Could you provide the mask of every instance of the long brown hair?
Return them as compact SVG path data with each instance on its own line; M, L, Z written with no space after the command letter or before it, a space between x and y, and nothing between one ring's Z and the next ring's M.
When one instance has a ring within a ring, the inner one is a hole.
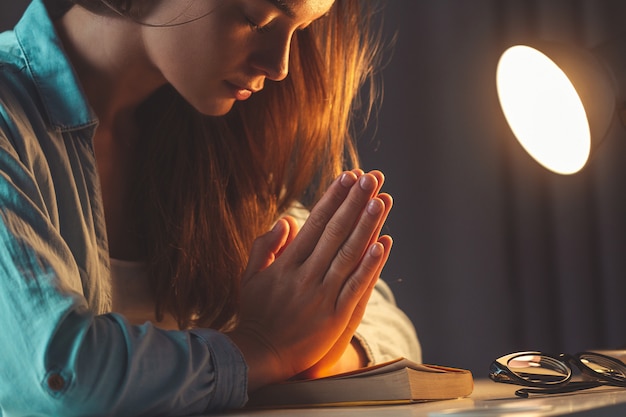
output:
M374 76L377 63L380 31L374 28L375 6L374 0L336 0L328 14L297 34L292 43L289 76L281 82L268 82L265 89L247 101L237 103L229 114L220 118L200 115L170 86L163 87L148 100L138 113L142 133L141 154L137 164L135 213L145 242L156 301L157 319L168 311L176 318L181 329L197 326L225 329L236 321L239 280L244 270L253 240L265 232L294 201L304 201L308 205L314 204L334 177L344 169L357 167L358 161L352 122L356 105L361 105L360 114L368 114L374 99L374 83L368 82L370 89L363 91L362 85ZM117 0L128 9L130 0ZM359 91L367 96L359 101ZM74 0L90 3L94 0Z

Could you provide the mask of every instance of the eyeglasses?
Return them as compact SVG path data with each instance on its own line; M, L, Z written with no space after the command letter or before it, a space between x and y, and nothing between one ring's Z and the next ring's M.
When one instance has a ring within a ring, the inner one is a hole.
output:
M626 364L616 358L595 352L582 352L574 355L564 354L554 355L533 351L525 351L502 356L491 364L489 377L496 382L508 383L530 387L517 390L515 394L521 397L527 397L531 394L551 394L571 392L605 385L621 387L626 387ZM574 365L581 373L582 381L572 381Z

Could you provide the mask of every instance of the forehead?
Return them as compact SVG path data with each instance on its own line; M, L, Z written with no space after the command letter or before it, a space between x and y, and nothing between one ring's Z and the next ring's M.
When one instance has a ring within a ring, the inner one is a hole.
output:
M295 18L299 17L304 18L315 18L324 15L332 6L335 0L263 0L269 2L289 16Z

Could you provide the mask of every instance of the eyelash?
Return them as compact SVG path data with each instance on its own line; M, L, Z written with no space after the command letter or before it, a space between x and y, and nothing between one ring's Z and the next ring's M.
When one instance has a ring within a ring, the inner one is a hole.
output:
M248 18L246 18L248 24L253 31L260 33L266 33L270 31L271 29L271 22L267 24L262 26L255 23L251 20Z

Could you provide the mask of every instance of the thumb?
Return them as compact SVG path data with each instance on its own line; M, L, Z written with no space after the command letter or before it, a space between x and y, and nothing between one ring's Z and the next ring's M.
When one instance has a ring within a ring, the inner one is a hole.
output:
M260 271L266 268L274 262L278 254L287 242L291 235L290 231L291 227L290 222L283 218L278 220L272 229L268 232L262 235L255 240L252 247L245 273L243 278L244 282L251 276Z

